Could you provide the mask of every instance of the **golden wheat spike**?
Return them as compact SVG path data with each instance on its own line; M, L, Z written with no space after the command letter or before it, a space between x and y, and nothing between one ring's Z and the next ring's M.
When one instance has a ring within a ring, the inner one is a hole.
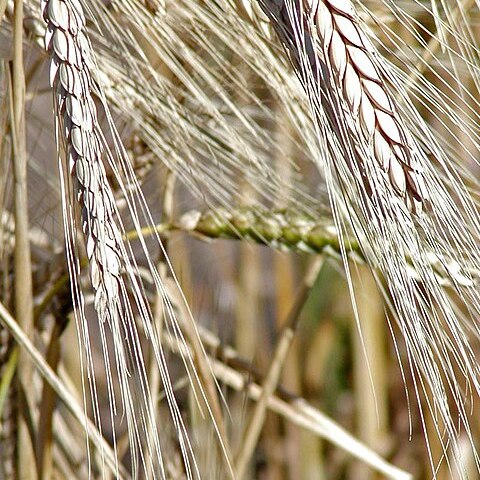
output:
M70 173L75 181L78 200L82 206L82 227L85 237L87 254L89 261L92 284L95 290L95 307L101 318L114 317L118 316L118 307L114 306L119 293L118 280L121 266L120 253L122 240L120 232L115 222L114 202L102 161L102 144L99 134L99 128L95 103L92 97L94 86L89 70L92 65L89 43L84 33L85 21L81 5L75 2L67 3L60 0L50 0L42 5L43 17L47 23L45 46L51 55L50 72L50 83L55 92L55 109L67 154Z
M45 47L50 56L50 84L54 93L54 110L60 142L58 148L62 166L66 164L72 183L73 196L80 205L82 230L84 235L91 282L94 290L94 306L97 313L106 374L110 412L115 448L116 437L114 419L120 409L126 418L133 474L137 475L141 468L156 478L165 478L164 465L145 365L144 351L141 336L147 336L164 386L174 428L181 444L185 470L190 478L196 466L190 442L172 390L168 369L139 276L137 264L129 246L123 239L123 227L103 161L107 162L116 174L138 230L140 222L132 204L138 200L147 218L149 214L136 182L131 192L127 192L119 171L128 176L131 168L105 103L101 85L93 78L97 69L86 32L86 23L82 5L76 0L48 0L41 3L42 16L47 25L45 36ZM96 422L101 423L96 390L96 381L91 349L91 335L84 311L84 300L79 283L80 268L75 248L75 218L70 198L65 193L64 205L66 245L79 335L82 341ZM171 304L155 266L150 262L151 272L158 291L164 303L166 319L181 341L183 337L176 322ZM98 120L94 92L104 108L111 133L115 142L116 154L112 153ZM65 152L66 162L62 162L62 152Z
M294 2L297 10L302 12L304 35L309 36L304 45L306 51L301 54L289 48L295 61L302 62L301 55L311 63L311 67L319 82L328 85L327 101L323 103L326 114L336 129L346 128L353 160L357 162L367 192L379 189L378 183L381 178L388 180L393 191L404 200L410 211L419 212L428 196L422 177L421 168L415 156L415 147L405 123L399 114L395 100L386 84L386 79L372 45L357 20L357 14L351 0L307 0ZM292 25L292 16L288 2L264 2L273 18L280 20L275 23L281 39L288 46L299 32L289 32L284 23L279 27L282 18Z
M370 266L379 266L392 302L391 309L401 330L411 362L409 367L416 382L431 395L433 402L427 408L434 417L441 418L445 431L437 431L443 449L451 451L454 460L451 468L459 478L466 478L459 443L459 422L468 437L477 461L462 382L466 380L476 394L480 393L480 376L475 351L478 345L479 293L473 282L453 283L468 315L464 315L436 278L430 253L458 261L458 271L466 271L467 264L479 265L479 214L474 199L455 170L458 161L441 150L429 127L425 124L399 80L402 76L372 46L364 33L353 4L348 0L305 1L301 0L259 0L288 52L303 88L309 99L320 143L326 151L318 163L327 171L327 182L341 245L345 245L345 232L351 227ZM420 212L427 199L433 208L427 212ZM435 152L440 162L431 162L428 152ZM350 283L349 264L345 259L344 263ZM435 89L427 86L427 90L432 97ZM344 260L347 249L343 247Z

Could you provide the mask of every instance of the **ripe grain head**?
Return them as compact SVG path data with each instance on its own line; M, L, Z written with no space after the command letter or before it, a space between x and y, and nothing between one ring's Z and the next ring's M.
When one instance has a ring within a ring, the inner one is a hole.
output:
M85 315L85 302L80 284L79 252L75 240L76 216L74 203L78 202L81 213L80 223L83 232L103 352L110 408L111 423L114 429L116 415L121 411L127 420L133 471L136 476L141 469L156 478L165 476L161 444L144 361L143 337L148 338L160 373L171 415L172 425L178 438L188 478L195 476L196 465L188 434L175 399L165 358L140 278L138 267L130 245L124 239L124 229L106 173L104 162L112 169L121 189L135 227L155 285L164 305L166 327L180 342L184 341L168 293L149 253L141 232L141 221L153 223L133 171L112 120L101 85L95 77L98 70L86 31L84 11L79 1L47 0L42 3L42 14L46 23L45 46L50 55L50 83L53 89L63 196L63 208L68 262L72 286L78 330L93 403L95 421L101 423L96 386L94 361L91 349L92 334ZM95 94L107 119L114 145L113 150L106 140L106 134L99 125ZM183 361L191 366L192 359L186 354Z
M480 392L479 370L475 353L478 343L479 293L468 273L468 266L479 266L480 256L478 246L479 230L477 206L454 167L456 161L441 148L435 136L418 115L394 70L377 52L366 35L353 5L349 0L285 1L260 1L287 50L310 101L320 143L325 153L318 161L325 170L335 217L341 241L347 225L352 228L370 265L379 268L388 286L392 312L401 329L409 354L408 368L415 384L415 394L420 405L420 392L429 392L434 401L427 408L435 418L438 411L445 428L446 436L437 430L443 445L452 449L457 464L453 467L463 479L464 475L457 440L457 417L473 444L465 402L468 395L461 388L463 374L477 396ZM446 267L452 260L458 268L447 270L461 300L470 313L466 316L459 312L456 304L441 287L428 260L430 250L443 259ZM422 213L427 200L432 209ZM437 157L436 162L427 156L433 152ZM455 111L448 108L448 114L455 118ZM454 407L447 401L450 395L454 400ZM427 91L433 96L435 89L430 86ZM457 274L468 281L460 283Z

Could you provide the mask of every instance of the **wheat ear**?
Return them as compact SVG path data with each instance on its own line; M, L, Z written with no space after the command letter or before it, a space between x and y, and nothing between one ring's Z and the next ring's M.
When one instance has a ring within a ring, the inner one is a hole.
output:
M74 0L68 3L58 0L50 0L42 4L43 17L47 24L45 47L51 53L50 74L50 84L55 93L54 106L61 134L64 141L70 174L74 181L78 200L82 208L82 229L84 234L92 284L95 291L95 308L103 318L109 315L108 303L118 297L121 265L121 250L122 238L119 230L116 226L114 202L102 161L103 150L95 103L91 95L96 86L90 74L92 63L89 43L84 33L85 19L81 5Z
M292 44L292 37L299 33L278 28L282 40L289 48L294 63L309 62L316 81L326 84L321 93L324 97L324 110L337 134L348 144L351 156L357 163L356 167L350 165L351 169L357 168L362 177L365 189L369 193L381 191L383 187L378 184L387 178L394 192L404 200L408 208L415 212L420 211L427 197L420 167L414 155L415 149L411 136L398 112L395 100L386 85L387 81L371 43L359 25L355 8L350 0L304 0L291 3L303 19L304 32L312 41L311 45L304 44L305 51L301 54ZM265 2L261 1L276 24L291 25L292 14L288 2ZM310 85L314 90L318 87Z
M445 451L451 448L455 460L449 466L462 478L466 478L458 441L459 428L464 429L470 441L478 468L480 463L472 435L467 408L468 388L480 394L480 374L475 353L479 338L478 317L480 309L480 295L467 270L469 265L477 269L480 262L478 221L479 215L474 200L452 167L455 163L442 149L405 94L387 61L378 55L361 29L352 3L348 0L259 0L291 57L299 78L309 98L319 141L326 149L320 160L325 171L342 253L353 300L355 296L349 272L345 245L347 224L351 227L370 266L378 266L387 283L389 307L399 325L408 353L408 365L423 420L420 391L432 396L426 408L438 424L443 423L444 431L437 427L436 433ZM442 287L429 260L430 251L438 258L458 261L458 271L467 274L462 285L448 272L459 298L469 315L464 315ZM401 99L401 111L389 93L390 79ZM425 151L435 152L440 166L431 162ZM420 214L419 210L428 199L433 210ZM468 385L466 393L463 385L466 377ZM412 121L406 129L406 118ZM427 448L429 440L425 429Z
M365 144L381 169L388 174L392 186L398 195L403 197L410 208L415 210L419 208L426 198L426 192L422 185L420 169L412 154L414 147L411 142L410 135L398 113L394 99L385 85L385 80L380 70L376 65L376 59L370 42L359 27L355 10L350 0L308 0L307 4L309 21L318 35L325 60L330 64L335 83L351 118L347 124L355 131L351 133L361 132ZM361 153L357 158L364 159Z
M172 422L179 440L187 476L191 479L196 468L191 462L194 458L186 430L174 397L167 366L153 323L153 319L139 279L138 268L130 248L123 240L123 228L101 157L106 157L119 180L121 170L129 172L129 164L122 149L107 106L103 105L115 144L119 165L115 164L114 155L110 150L97 118L97 109L93 96L95 91L99 100L105 102L101 87L94 78L95 65L90 44L85 31L85 19L82 7L78 0L47 0L41 2L41 11L47 26L45 37L45 47L50 54L50 83L54 91L54 109L57 121L57 134L62 141L75 196L81 206L81 224L84 235L92 285L95 293L94 306L98 316L107 380L112 426L117 408L112 370L117 371L122 406L127 422L134 476L141 467L155 478L165 476L159 436L146 373L140 336L143 331L148 338L160 372L172 418ZM78 282L79 269L74 250L74 218L71 207L64 198L64 216L67 250L79 335L83 341L96 421L100 422L100 413L96 397L95 376L90 341L91 336L83 310L84 301ZM158 273L153 266L144 242L142 244L157 288L165 304L165 316L171 320L173 332L179 339L184 340L174 319L171 306ZM140 222L135 210L135 194L142 200L141 192L134 190L130 197L125 197L137 229ZM106 327L112 331L113 348L108 346ZM142 213L149 219L148 207L141 202ZM136 326L137 318L141 323L141 330ZM128 195L123 184L122 193Z

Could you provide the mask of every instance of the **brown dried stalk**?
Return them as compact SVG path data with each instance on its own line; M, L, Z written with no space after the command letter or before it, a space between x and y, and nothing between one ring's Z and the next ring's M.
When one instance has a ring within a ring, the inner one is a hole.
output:
M31 254L28 234L29 228L28 212L27 161L25 109L25 79L23 49L23 0L14 3L13 20L13 55L11 85L11 125L13 153L14 197L15 232L14 264L15 282L15 312L18 320L23 329L33 338L33 317L32 273ZM31 364L24 352L20 352L16 376L18 401L17 462L17 474L19 478L35 478L34 455L34 441L30 432L28 424L29 410L34 401Z
M282 371L299 323L299 316L309 295L320 270L323 264L323 257L318 257L313 259L309 267L295 299L295 301L291 309L280 333L265 380L261 386L262 390L248 423L245 429L239 451L236 460L236 476L240 479L244 478L250 461L252 457L265 421L269 401L272 397L279 384Z

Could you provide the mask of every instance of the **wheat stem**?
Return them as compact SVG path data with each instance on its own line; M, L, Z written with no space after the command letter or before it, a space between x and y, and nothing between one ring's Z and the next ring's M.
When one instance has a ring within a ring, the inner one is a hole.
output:
M36 456L37 462L37 468L39 472L39 480L48 480L52 478L53 470L53 446L54 442L53 433L53 415L55 410L56 400L56 393L49 384L45 380L43 388L40 405L41 414L39 421ZM47 348L45 360L56 374L60 360L61 348L60 339L67 322L63 315L64 312L58 312L61 314L56 316Z
M18 347L14 347L10 352L8 358L5 362L1 364L2 370L1 369L0 394L0 419L4 418L3 417L3 410L5 405L8 400L9 391L18 363L18 356L19 354Z
M330 442L359 460L369 465L376 471L393 480L412 480L412 475L387 462L367 446L351 435L344 429L320 411L303 399L291 394L285 394L283 399L276 395L272 395L268 398L267 405L269 410L283 417L293 424L301 427ZM258 401L262 394L262 388L258 383L250 381L244 374L239 372L220 359L212 357L211 362L213 371L217 379L236 391L246 393L251 400ZM241 358L237 352L231 347L222 347L219 339L202 328L198 329L203 342L217 350L218 357L222 357L223 353L228 352L228 359L234 358L242 365L250 365L249 361ZM175 353L181 351L185 346L180 344L170 337L164 336L164 341Z
M261 388L261 392L244 433L239 452L238 451L235 467L236 478L242 480L245 476L247 468L256 446L264 424L269 399L272 397L279 383L282 369L287 357L298 323L300 314L321 268L323 264L323 258L317 257L310 265L295 299L295 301L289 313L278 339L273 355L272 360Z
M23 60L23 0L19 0L14 3L13 22L13 60L11 85L12 105L12 118L11 129L13 141L14 206L15 224L15 240L14 259L15 281L15 311L23 329L33 338L34 325L33 320L32 273L29 239L28 201L27 184L27 162L25 114L25 80ZM36 476L33 445L34 443L29 431L25 414L29 405L33 405L32 367L24 353L20 353L17 370L18 387L22 392L25 403L18 411L17 470L19 477L33 480Z

